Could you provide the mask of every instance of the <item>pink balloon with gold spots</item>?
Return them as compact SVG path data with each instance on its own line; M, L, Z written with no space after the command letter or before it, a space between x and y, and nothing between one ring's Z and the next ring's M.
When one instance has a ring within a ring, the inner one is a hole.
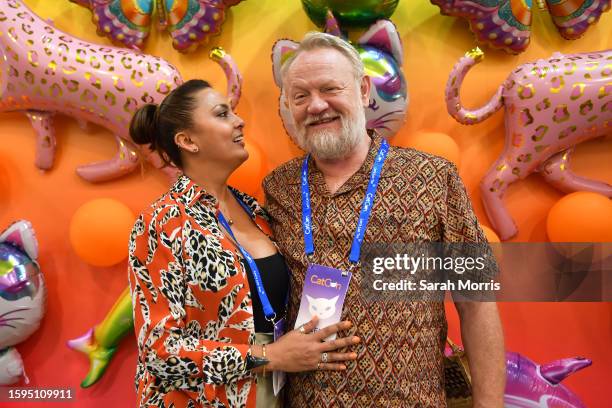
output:
M137 51L95 44L74 37L45 22L19 0L6 0L0 10L0 93L0 112L21 111L28 116L37 134L36 153L36 166L44 170L50 169L53 164L56 142L53 123L54 113L60 113L75 118L84 124L88 122L97 124L111 131L118 142L118 151L114 158L106 161L83 165L77 168L77 173L83 178L94 183L117 178L129 173L139 166L139 157L145 157L158 168L163 167L160 158L146 147L137 147L131 142L128 130L131 118L137 109L146 103L160 103L170 91L183 82L178 70L164 59ZM241 79L240 75L231 58L221 50L217 50L210 56L219 63L228 77L228 92L234 105L239 101ZM164 170L171 175L176 174L176 169L168 167Z
M607 50L566 55L557 52L547 59L541 59L517 67L497 89L490 101L481 108L469 110L462 106L459 95L462 82L469 69L482 59L483 54L478 48L467 53L452 69L446 86L446 99L448 112L459 122L465 124L475 124L484 120L501 108L505 107L505 146L502 153L481 181L481 193L485 209L493 227L502 239L509 239L517 233L517 228L502 199L508 186L534 172L539 172L547 182L564 192L593 191L612 198L612 185L578 176L571 171L569 160L574 147L581 142L601 136L612 134L612 50Z

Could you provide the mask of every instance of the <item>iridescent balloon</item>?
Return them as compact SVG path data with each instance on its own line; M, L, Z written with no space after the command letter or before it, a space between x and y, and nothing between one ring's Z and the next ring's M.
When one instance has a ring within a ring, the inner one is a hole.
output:
M38 327L43 314L45 292L43 279L36 263L31 259L20 249L9 243L0 243L0 349L15 345L23 341L33 333Z
M39 272L38 268L34 262L22 251L11 244L0 243L0 298L9 301L15 301L27 296L34 297L39 289L39 285L37 279ZM3 320L0 320L0 327L6 325Z
M320 27L325 26L327 9L332 11L342 27L349 28L360 28L367 27L377 20L388 18L392 15L396 8L400 0L302 0L302 4L305 11L308 16L314 23Z
M361 59L364 64L365 72L370 78L372 82L370 101L367 112L367 129L376 129L382 134L390 136L396 133L403 124L408 100L406 81L400 68L395 59L381 49L369 46L357 46Z
M28 221L18 221L0 234L0 349L4 349L0 355L0 385L12 384L19 381L23 373L23 365L18 352L10 347L23 341L38 329L44 312L44 306L46 293L43 278L36 261L38 250L32 227Z

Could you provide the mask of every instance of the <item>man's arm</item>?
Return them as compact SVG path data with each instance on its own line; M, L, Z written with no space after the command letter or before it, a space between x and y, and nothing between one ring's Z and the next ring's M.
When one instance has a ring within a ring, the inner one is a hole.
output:
M465 301L454 301L460 320L462 339L468 359L472 380L473 408L502 408L506 377L504 338L500 319L496 303L469 301L464 298ZM488 247L486 238L478 222L466 190L454 166L450 165L448 175L448 188L446 204L446 211L443 221L443 242L452 243L472 243L481 245L451 247L461 253L466 250L486 251ZM482 274L475 271L467 272L465 277L477 282L488 282L497 274L497 266L494 261Z
M476 302L464 301L454 303L460 318L462 341L467 355L472 381L473 408L502 408L506 377L504 338L496 302Z

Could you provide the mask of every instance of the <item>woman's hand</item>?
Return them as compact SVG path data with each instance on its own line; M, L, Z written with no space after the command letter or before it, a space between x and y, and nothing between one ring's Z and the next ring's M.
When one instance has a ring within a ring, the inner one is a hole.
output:
M357 359L357 354L353 352L338 352L334 351L360 343L360 338L355 336L339 338L328 341L323 340L333 334L351 327L351 322L345 321L334 324L313 332L319 319L315 316L312 320L302 326L303 330L299 329L293 330L284 335L277 341L266 346L267 356L270 363L266 366L266 370L273 371L298 372L316 370L334 370L338 371L347 369L344 362ZM326 362L322 362L325 358L322 353L326 353Z

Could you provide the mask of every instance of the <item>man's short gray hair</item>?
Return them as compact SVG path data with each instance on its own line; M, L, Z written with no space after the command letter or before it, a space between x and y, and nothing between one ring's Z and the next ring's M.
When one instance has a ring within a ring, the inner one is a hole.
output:
M333 49L339 52L347 58L353 68L356 81L360 81L364 74L364 65L357 50L348 42L341 38L330 34L319 32L308 32L305 36L294 53L285 61L281 68L281 78L285 78L287 72L294 61L302 52L325 48Z

